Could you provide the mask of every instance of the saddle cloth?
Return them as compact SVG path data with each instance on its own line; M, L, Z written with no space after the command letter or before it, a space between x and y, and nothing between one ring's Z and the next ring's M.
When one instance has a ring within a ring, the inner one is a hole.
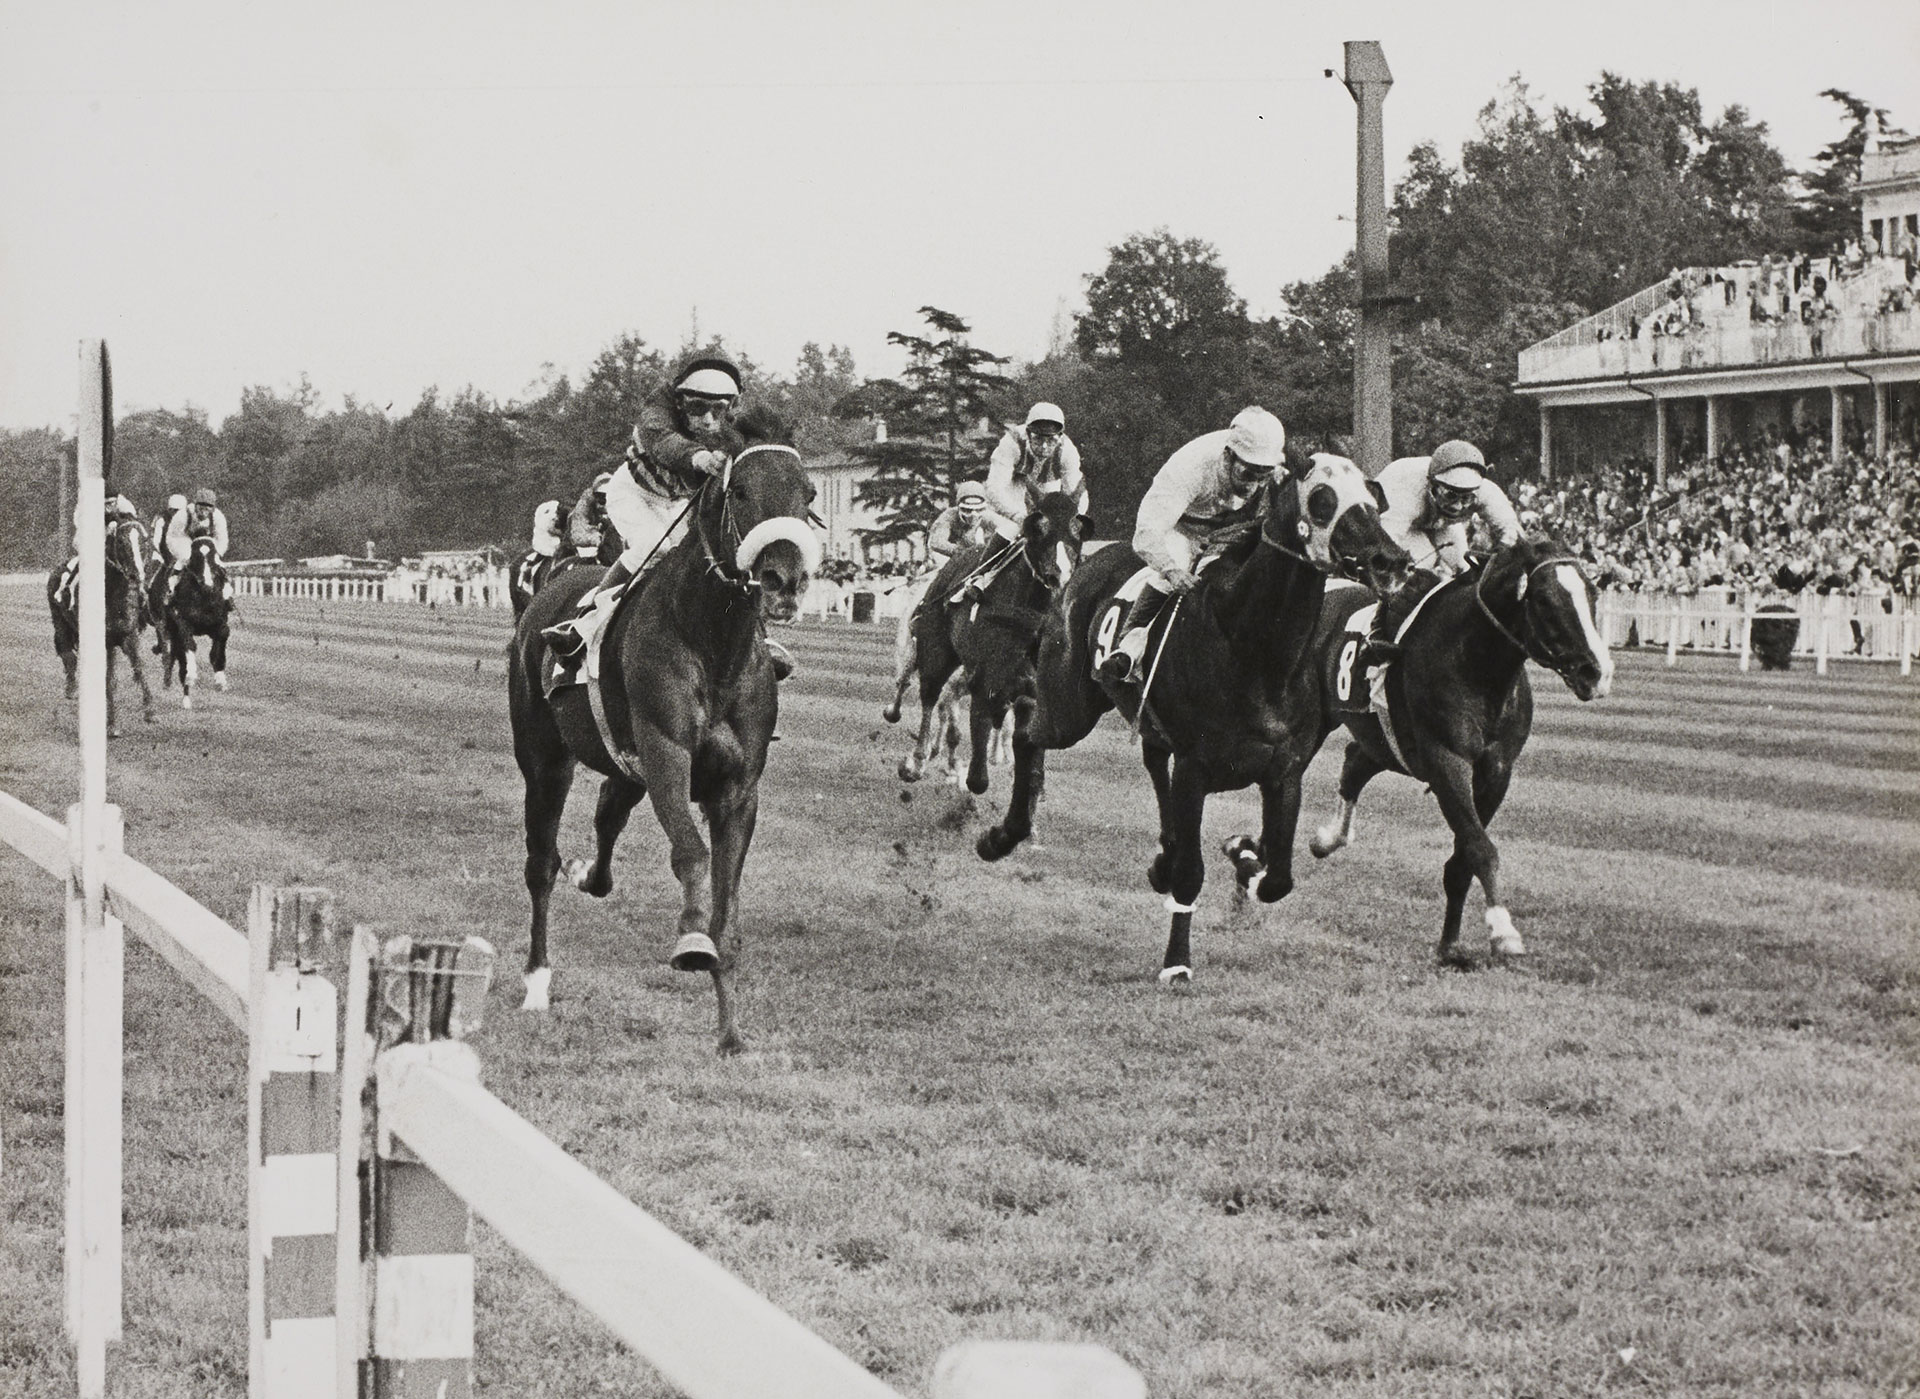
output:
M1373 668L1365 697L1359 694L1360 659L1380 604L1375 602L1359 608L1347 618L1344 626L1345 640L1340 651L1335 683L1335 703L1340 712L1353 714L1370 713L1377 719L1388 748L1402 769L1407 765L1393 726L1386 692L1386 677L1396 662L1383 662ZM1440 589L1436 586L1420 597L1396 631L1392 640L1401 644L1428 600Z

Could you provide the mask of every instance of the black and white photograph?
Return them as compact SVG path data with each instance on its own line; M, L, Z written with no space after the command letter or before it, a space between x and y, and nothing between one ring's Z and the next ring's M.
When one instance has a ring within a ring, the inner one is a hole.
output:
M1876 1399L1920 1393L1920 16L1910 0L1615 5L890 3L0 3L0 1399L1561 1399Z

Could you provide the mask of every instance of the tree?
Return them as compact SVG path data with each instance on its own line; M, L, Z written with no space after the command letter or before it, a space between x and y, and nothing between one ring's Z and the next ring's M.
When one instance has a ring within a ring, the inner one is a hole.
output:
M922 535L951 497L955 485L984 456L986 437L979 424L991 421L1010 384L999 368L1008 360L971 344L969 323L952 313L925 305L918 312L929 328L926 335L890 332L887 341L908 350L908 364L899 379L870 381L855 399L857 407L879 412L888 425L887 441L857 444L852 454L877 468L858 488L855 499L875 509L881 524L863 535L875 543L902 542Z
M1813 168L1800 176L1806 193L1795 216L1801 238L1798 250L1819 255L1831 252L1835 247L1859 235L1860 209L1857 188L1870 118L1885 136L1904 136L1905 132L1891 123L1889 112L1843 90L1829 87L1819 94L1844 108L1848 125L1843 135L1823 148L1815 158Z

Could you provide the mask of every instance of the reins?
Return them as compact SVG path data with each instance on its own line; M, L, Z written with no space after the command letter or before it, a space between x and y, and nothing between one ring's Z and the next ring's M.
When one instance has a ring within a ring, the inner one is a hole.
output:
M722 498L722 526L730 546L728 552L729 559L737 552L743 539L731 510L730 484L733 468L748 457L759 452L779 452L790 456L797 462L801 460L800 452L791 446L775 443L757 443L748 446L728 461L719 476L712 476L692 498L662 542L667 538L698 502L701 493L716 482ZM716 556L704 528L696 516L695 524L709 573L731 586L746 592L758 591L762 585L750 573L740 572Z
M1492 571L1490 564L1480 570L1473 589L1474 600L1479 610L1497 632L1526 657L1532 659L1557 674L1564 672L1573 662L1556 663L1553 657L1535 655L1528 641L1517 635L1498 618L1487 603L1483 592L1487 574ZM1560 555L1536 563L1525 572L1524 577L1530 583L1536 573L1565 563L1578 567L1577 560L1570 555ZM1526 608L1524 599L1518 599L1521 610L1522 625L1531 636L1532 629L1526 623Z

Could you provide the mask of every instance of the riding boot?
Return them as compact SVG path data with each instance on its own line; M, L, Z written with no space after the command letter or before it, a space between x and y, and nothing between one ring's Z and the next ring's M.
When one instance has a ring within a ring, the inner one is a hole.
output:
M1099 668L1101 677L1121 681L1130 681L1143 660L1153 623L1166 604L1168 594L1148 583L1133 602L1123 625L1121 637Z
M767 638L766 643L773 666L776 682L784 681L794 673L795 663L790 653L779 643Z
M603 606L610 611L621 590L634 576L623 561L616 561L597 585L581 597L573 614L559 623L543 629L541 635L551 651L563 659L572 659L583 654L587 648L591 632L588 623Z

